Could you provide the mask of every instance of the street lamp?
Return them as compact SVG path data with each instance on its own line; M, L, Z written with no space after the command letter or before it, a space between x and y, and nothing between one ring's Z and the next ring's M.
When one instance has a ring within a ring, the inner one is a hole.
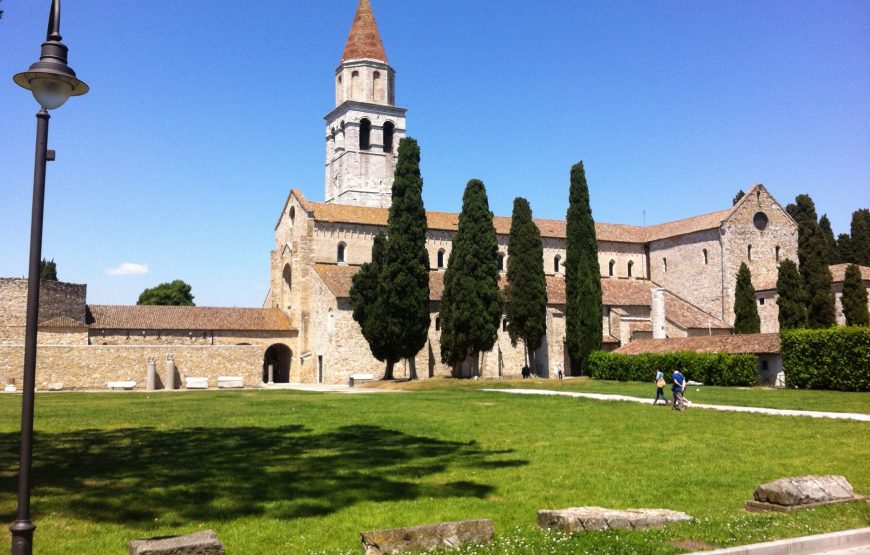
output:
M9 527L12 534L12 555L30 555L32 551L32 542L35 526L30 520L30 482L32 447L38 314L40 286L40 272L46 161L55 157L47 149L48 121L50 117L48 111L60 107L69 97L85 94L89 89L85 83L77 79L75 73L67 64L67 47L61 42L60 27L60 0L52 0L49 18L46 41L42 44L40 60L30 66L29 70L15 75L13 79L16 84L31 91L41 108L37 115L37 130L35 158L27 305L26 314L23 392L17 520Z

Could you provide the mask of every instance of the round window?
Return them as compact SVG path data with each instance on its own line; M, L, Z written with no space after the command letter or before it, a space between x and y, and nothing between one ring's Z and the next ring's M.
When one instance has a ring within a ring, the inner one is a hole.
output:
M768 221L768 217L763 212L759 212L754 215L753 222L755 227L759 230L763 230L767 227Z

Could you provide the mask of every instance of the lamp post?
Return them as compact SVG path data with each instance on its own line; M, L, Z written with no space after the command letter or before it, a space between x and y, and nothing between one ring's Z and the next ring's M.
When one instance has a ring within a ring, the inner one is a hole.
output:
M35 526L30 520L30 484L33 426L38 314L40 286L40 272L46 161L54 158L54 152L47 149L49 110L59 108L69 97L85 94L89 89L85 83L77 79L75 73L67 64L67 47L61 42L60 27L60 0L52 0L46 40L42 45L40 60L31 65L28 71L16 74L13 79L16 84L31 91L41 108L37 115L37 134L36 139L27 305L26 314L23 393L17 519L11 526L13 555L30 555L32 551L32 542Z

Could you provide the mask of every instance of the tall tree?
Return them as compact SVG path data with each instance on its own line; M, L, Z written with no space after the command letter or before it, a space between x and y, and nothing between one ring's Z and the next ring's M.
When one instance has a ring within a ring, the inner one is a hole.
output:
M859 209L853 213L850 227L851 241L852 262L865 266L870 266L870 209Z
M523 341L528 365L534 367L532 359L533 354L540 346L546 331L547 288L543 264L543 248L539 230L532 218L532 212L527 199L518 197L514 201L508 247L507 272L507 284L505 290L505 312L507 320L507 329L512 343L515 347L519 339Z
M745 196L745 192L741 189L740 189L737 194L733 197L732 202L732 206L736 205L739 200Z
M195 306L193 301L194 297L191 293L192 287L182 280L175 280L171 282L162 283L152 288L146 289L141 293L137 301L137 305L161 305L184 306Z
M828 265L837 264L841 262L836 240L835 240L830 221L825 213L819 220L819 225L825 244L826 257Z
M778 297L777 301L779 326L781 330L788 329L803 328L807 324L806 298L802 284L802 280L796 264L791 259L784 259L778 268L777 289Z
M598 260L598 251L594 220L592 216L588 188L582 161L572 166L570 176L569 203L566 221L566 250L565 273L566 305L566 339L568 351L572 360L572 373L585 372L590 352L600 348L602 337L602 314L600 272Z
M735 319L733 329L735 334L751 334L760 332L760 319L757 308L754 288L751 279L751 272L744 261L738 270L735 291L735 300L734 307Z
M850 234L842 233L837 236L837 244L839 256L842 263L854 263L854 257L852 253Z
M384 316L384 305L381 301L380 289L381 273L386 261L387 239L383 233L379 233L375 236L372 247L371 261L363 264L360 269L353 277L350 292L350 301L353 309L352 316L360 325L362 335L366 339L373 356L380 361L386 363L384 379L392 379L394 365L401 358L390 340L389 328L386 324L387 320Z
M834 297L831 287L832 278L825 254L825 243L817 219L814 203L808 195L802 194L796 197L796 203L786 208L798 224L798 249L799 267L807 300L807 323L810 328L825 328L835 324Z
M40 279L45 280L54 281L58 281L56 264L54 260L49 260L43 258L40 263Z
M398 356L409 359L410 379L416 379L415 355L420 351L427 341L430 322L429 301L429 257L425 246L427 223L422 194L423 181L420 171L420 148L413 138L407 137L400 140L388 220L388 236L386 250L386 260L380 276L380 294L391 341Z
M868 294L861 273L861 268L855 264L851 264L846 268L841 301L847 326L866 326L870 325L870 313L868 313Z
M444 277L444 287L440 309L441 331L441 362L454 365L454 370L470 357L479 359L479 353L490 350L495 343L502 312L501 295L498 288L499 276L497 261L497 240L484 184L479 180L473 179L468 182L463 197L462 209Z

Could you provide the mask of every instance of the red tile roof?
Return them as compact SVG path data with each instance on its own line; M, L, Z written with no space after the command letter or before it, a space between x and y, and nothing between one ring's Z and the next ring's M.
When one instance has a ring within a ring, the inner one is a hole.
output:
M114 329L230 331L291 331L288 317L280 309L171 306L128 305L88 305L91 328Z
M620 354L633 355L648 353L667 353L681 351L689 351L705 353L758 354L775 354L780 352L780 342L779 335L775 333L767 333L763 334L729 335L720 335L678 338L656 339L641 339L635 340L613 352Z
M358 5L341 60L343 61L354 59L367 58L387 62L386 56L379 32L369 0L360 0Z
M54 328L75 329L80 328L84 331L88 327L84 322L62 315L37 324L39 328Z
M598 222L595 223L597 241L604 241L630 243L641 243L718 227L732 212L733 208L680 220L646 227ZM319 203L306 200L300 191L294 189L290 192L295 195L306 211L311 213L318 222L345 223L386 227L388 216L388 208L355 206L330 203ZM458 213L427 211L427 226L429 230L454 231L458 229ZM565 220L534 219L542 237L562 239L566 238L566 224ZM504 216L494 216L493 221L496 232L501 235L509 235L511 218Z

